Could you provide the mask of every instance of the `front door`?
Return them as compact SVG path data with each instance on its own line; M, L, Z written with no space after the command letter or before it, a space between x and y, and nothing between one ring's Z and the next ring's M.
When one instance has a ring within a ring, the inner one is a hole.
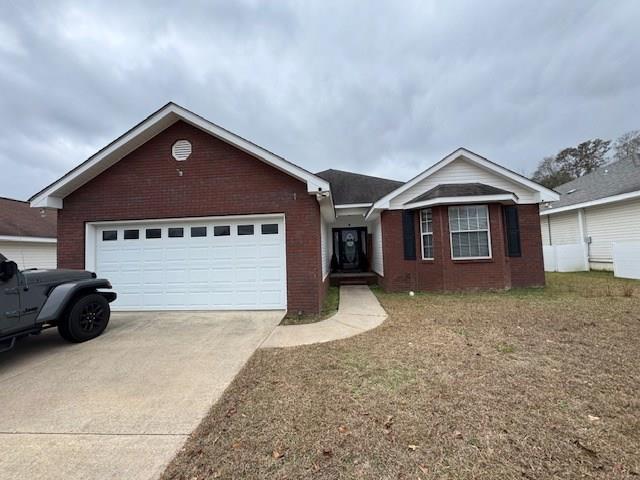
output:
M366 267L366 247L364 243L366 242L366 228L360 227L352 228L337 228L333 230L334 238L334 250L336 265L338 271L356 271Z
M343 269L355 269L359 267L360 263L360 247L359 234L358 230L352 229L345 229L341 231L341 261Z

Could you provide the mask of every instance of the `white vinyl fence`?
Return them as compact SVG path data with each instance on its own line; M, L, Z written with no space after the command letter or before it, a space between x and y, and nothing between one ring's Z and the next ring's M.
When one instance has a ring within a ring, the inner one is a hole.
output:
M617 277L636 279L640 279L640 241L630 241L626 242L613 242L613 252L614 274Z
M587 244L578 244L543 246L544 265L545 271L552 272L564 272L585 271L589 271L588 253Z

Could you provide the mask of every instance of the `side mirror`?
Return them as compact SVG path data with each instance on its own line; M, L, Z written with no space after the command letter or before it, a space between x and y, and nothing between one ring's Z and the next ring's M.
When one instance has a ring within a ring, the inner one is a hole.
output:
M12 278L16 275L18 271L17 264L12 261L3 261L0 265L0 281L5 282Z

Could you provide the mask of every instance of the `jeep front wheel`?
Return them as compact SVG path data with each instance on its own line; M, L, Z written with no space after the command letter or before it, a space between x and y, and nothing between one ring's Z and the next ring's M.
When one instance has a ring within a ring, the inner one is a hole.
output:
M110 316L110 308L109 303L101 294L93 293L88 295L78 298L67 312L66 318L63 318L58 325L59 334L66 340L74 343L78 343L93 339L98 336L106 329Z

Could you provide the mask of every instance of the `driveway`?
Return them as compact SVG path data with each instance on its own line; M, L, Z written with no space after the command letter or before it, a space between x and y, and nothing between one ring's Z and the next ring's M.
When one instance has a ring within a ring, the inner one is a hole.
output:
M18 343L14 350L0 356L0 478L61 479L111 478L148 479L157 477L169 461L255 350L279 323L284 312L147 312L143 313L114 313L109 327L103 336L87 343L75 345L67 344L52 330Z

